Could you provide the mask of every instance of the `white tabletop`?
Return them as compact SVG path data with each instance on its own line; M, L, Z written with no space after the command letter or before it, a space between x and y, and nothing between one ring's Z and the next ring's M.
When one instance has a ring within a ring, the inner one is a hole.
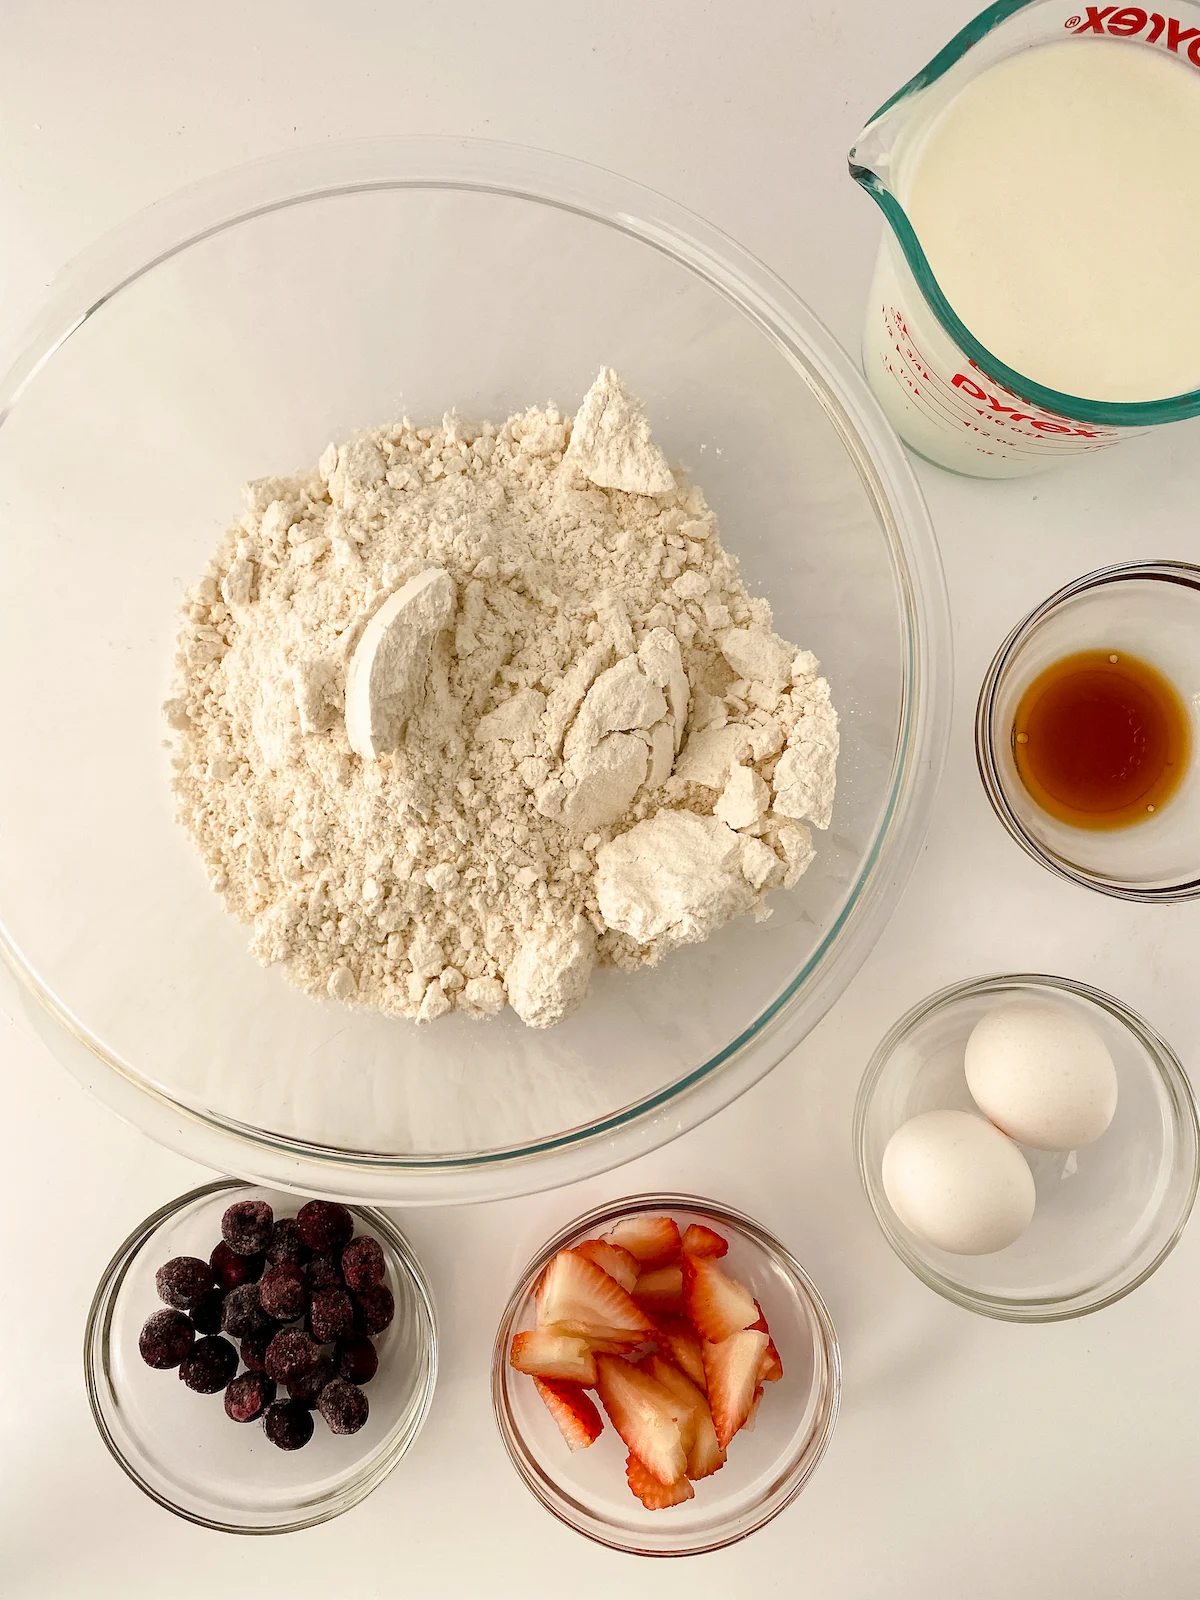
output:
M982 971L1025 969L1067 973L1111 990L1158 1025L1188 1063L1200 1045L1196 982L1200 907L1134 908L1055 881L1026 858L993 821L976 776L970 738L975 692L992 650L1014 620L1063 581L1112 559L1200 556L1198 431L1193 426L1143 440L1041 481L977 484L918 467L941 541L955 616L957 691L950 759L923 857L889 929L839 1005L784 1065L709 1125L621 1171L529 1200L403 1217L433 1281L441 1318L444 1374L420 1444L365 1504L330 1525L283 1539L240 1540L187 1526L147 1501L109 1459L87 1413L80 1358L83 1323L96 1279L121 1237L153 1208L208 1176L94 1105L29 1034L11 978L0 977L0 1374L0 1591L7 1600L103 1600L164 1593L175 1600L566 1595L570 1597L801 1594L822 1600L1189 1599L1199 1592L1200 1234L1195 1227L1156 1277L1123 1304L1076 1323L1032 1330L987 1322L940 1301L891 1256L857 1187L849 1136L852 1096L868 1053L900 1011L940 984ZM971 0L640 0L441 6L410 0L199 0L6 0L0 57L0 344L14 335L61 264L126 214L193 179L267 152L350 135L461 132L543 145L618 169L672 195L723 226L787 278L848 347L855 347L879 221L845 173L845 152L864 118L970 16ZM549 1231L596 1201L659 1185L704 1191L757 1215L797 1252L826 1296L844 1344L843 1414L827 1460L797 1504L747 1543L696 1562L649 1563L599 1550L560 1526L537 1506L510 1470L490 1416L487 1364L495 1319L517 1269Z

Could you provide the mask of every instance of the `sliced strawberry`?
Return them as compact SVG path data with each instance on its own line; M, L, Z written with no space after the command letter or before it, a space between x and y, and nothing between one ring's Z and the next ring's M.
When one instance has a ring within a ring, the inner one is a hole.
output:
M778 1350L770 1336L769 1329L760 1305L756 1300L758 1319L750 1325L751 1329L768 1333L768 1343L763 1355L758 1375L759 1384L781 1380L783 1373L783 1366Z
M710 1409L703 1393L675 1364L657 1355L650 1358L648 1369L652 1377L690 1409L692 1421L692 1441L687 1446L687 1476L696 1481L713 1473L725 1463L725 1453L718 1443Z
M709 1402L718 1440L722 1447L727 1447L732 1437L744 1423L752 1405L760 1361L768 1341L768 1335L758 1330L742 1330L717 1343L705 1342L703 1349Z
M754 1431L757 1414L765 1391L763 1386L760 1382L755 1388L749 1411L740 1431Z
M702 1339L685 1317L659 1313L656 1317L658 1329L657 1340L665 1351L680 1369L703 1391L707 1385L702 1356Z
M741 1283L730 1277L714 1259L684 1255L682 1262L683 1294L686 1314L704 1340L715 1344L750 1326L760 1314L755 1300Z
M631 1453L627 1458L626 1475L630 1489L648 1510L661 1510L694 1499L694 1490L687 1477L682 1477L669 1485L664 1485L650 1473L637 1455Z
M644 1370L692 1411L708 1410L707 1400L702 1390L696 1385L670 1360L658 1353L645 1358Z
M602 1431L603 1423L595 1405L579 1385L534 1377L535 1387L572 1451L589 1447Z
M639 1272L639 1263L629 1252L602 1239L588 1239L572 1247L576 1252L592 1261L629 1292L633 1291Z
M599 1327L569 1322L561 1324L548 1324L540 1330L549 1334L581 1338L594 1354L612 1354L625 1355L652 1336L641 1332Z
M636 1303L625 1289L592 1261L566 1248L558 1252L545 1270L537 1292L537 1322L539 1327L555 1326L560 1331L587 1335L591 1333L603 1340L619 1339L631 1333L635 1340L653 1332L653 1321Z
M632 1292L637 1303L650 1313L656 1315L661 1312L679 1315L684 1309L682 1290L682 1267L675 1264L640 1272Z
M671 1486L686 1473L686 1451L680 1419L683 1409L670 1393L645 1372L618 1357L602 1355L597 1358L597 1383L600 1399L615 1429L628 1448L661 1484Z
M679 1423L682 1444L686 1455L690 1456L695 1441L698 1421L693 1396L679 1393L677 1387L668 1382L660 1385L666 1395L662 1402L671 1416ZM675 1370L672 1364L652 1351L631 1362L635 1369L655 1382L660 1384L660 1372L663 1367ZM688 1381L680 1373L679 1378Z
M757 1376L757 1380L759 1384L778 1382L783 1376L783 1366L777 1350L773 1342L768 1335L768 1342L763 1354Z
M687 1456L689 1478L698 1481L716 1472L726 1463L726 1451L719 1443L710 1412L707 1427L702 1422L698 1422L693 1445Z
M594 1386L596 1381L594 1355L585 1339L575 1336L552 1334L542 1328L519 1333L514 1336L509 1362L517 1370L533 1376L576 1383L588 1387Z
M682 1249L684 1253L699 1257L721 1257L727 1254L729 1246L727 1240L717 1232L702 1224L689 1224L682 1237Z
M668 1216L636 1215L619 1222L606 1236L607 1242L619 1246L629 1252L647 1269L671 1263L679 1256L681 1241L678 1225Z

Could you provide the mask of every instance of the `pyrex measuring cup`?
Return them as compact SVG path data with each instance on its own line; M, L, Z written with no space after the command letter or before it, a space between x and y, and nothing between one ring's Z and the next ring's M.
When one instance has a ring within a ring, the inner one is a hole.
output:
M863 342L864 372L897 431L916 452L941 465L972 476L1021 476L1112 445L1151 426L1200 415L1200 390L1128 403L1085 399L1048 388L1006 365L987 349L957 315L936 280L904 205L904 184L925 133L962 87L1001 59L1054 40L1103 36L1135 48L1168 51L1200 71L1200 5L1193 0L1169 0L1169 13L1116 4L1073 5L1070 0L997 0L966 26L871 118L849 155L850 173L878 203L887 221L868 303Z

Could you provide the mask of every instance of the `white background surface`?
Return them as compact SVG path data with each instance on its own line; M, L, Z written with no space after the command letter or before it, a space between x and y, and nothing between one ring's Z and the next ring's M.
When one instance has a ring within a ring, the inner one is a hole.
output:
M88 1416L79 1360L85 1314L97 1278L120 1238L155 1206L208 1176L93 1105L27 1032L10 978L0 984L0 1594L7 1600L77 1600L168 1594L175 1600L498 1596L805 1595L820 1600L1072 1600L1076 1597L1186 1599L1200 1593L1200 1382L1200 1237L1195 1226L1157 1276L1128 1301L1082 1322L1033 1330L993 1324L946 1305L907 1274L878 1235L854 1175L848 1127L856 1083L870 1050L900 1011L940 984L989 969L1061 971L1110 989L1157 1024L1189 1064L1197 1058L1200 906L1136 909L1052 880L1007 840L985 805L969 737L977 683L1009 625L1064 580L1111 560L1152 555L1199 560L1200 432L1193 426L1134 443L1049 479L981 485L919 467L942 545L955 616L957 693L950 759L924 856L888 932L840 1004L786 1064L714 1122L622 1171L531 1200L401 1218L430 1272L441 1313L443 1375L431 1419L415 1451L367 1502L331 1525L280 1540L239 1541L182 1524L146 1501L109 1460ZM14 337L58 268L96 235L165 192L238 161L315 141L381 133L470 133L541 145L616 168L689 204L737 237L789 280L849 347L854 348L879 226L874 208L846 177L844 154L865 117L965 21L974 7L956 1L620 0L515 5L286 0L6 0L0 53L0 343ZM544 1514L511 1473L489 1415L488 1360L494 1322L516 1271L550 1230L598 1200L659 1185L708 1192L758 1216L796 1251L825 1293L844 1345L843 1417L826 1462L796 1505L747 1544L697 1562L645 1563L591 1547Z

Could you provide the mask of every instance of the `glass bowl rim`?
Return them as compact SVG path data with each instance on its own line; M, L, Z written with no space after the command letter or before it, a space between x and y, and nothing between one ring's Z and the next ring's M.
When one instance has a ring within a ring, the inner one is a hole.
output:
M350 1209L382 1237L398 1270L408 1274L428 1325L425 1374L419 1404L411 1422L383 1453L367 1461L355 1475L333 1488L307 1514L266 1526L253 1526L216 1520L179 1504L141 1473L124 1452L108 1421L103 1370L113 1308L134 1257L165 1223L194 1202L223 1193L274 1186L221 1177L166 1202L131 1231L104 1268L91 1302L84 1332L83 1353L85 1385L93 1421L109 1453L134 1484L154 1502L181 1519L217 1532L256 1537L289 1533L326 1523L357 1505L378 1487L419 1438L430 1413L438 1375L439 1339L436 1309L424 1270L407 1239L387 1216L372 1207L350 1205Z
M258 1128L174 1097L110 1050L28 964L0 914L0 952L34 1001L25 1012L54 1055L101 1100L161 1142L206 1165L274 1186L372 1203L438 1204L506 1197L573 1182L644 1153L711 1116L766 1074L822 1018L864 961L918 858L945 758L952 696L952 652L947 593L936 540L911 466L863 377L818 319L781 279L723 232L651 189L590 164L532 148L486 140L421 136L347 141L300 149L228 170L155 203L94 243L65 270L15 362L0 382L0 424L59 347L106 303L162 263L216 234L277 210L349 193L420 188L490 193L548 206L620 231L698 278L754 323L812 392L847 450L891 556L903 653L900 718L886 797L847 900L791 983L742 1032L681 1078L595 1121L515 1145L480 1151L388 1154L335 1147Z
M988 802L1007 832L1033 860L1063 879L1115 898L1146 904L1163 904L1200 897L1200 874L1172 884L1141 887L1090 872L1046 848L1026 829L1010 801L997 750L996 710L1000 692L1018 655L1042 624L1064 604L1093 590L1128 581L1165 582L1200 592L1200 566L1182 560L1154 559L1117 563L1091 571L1059 588L1019 621L1000 645L985 674L976 707L975 728L976 763Z
M799 1496L828 1451L840 1410L842 1379L840 1344L826 1303L802 1265L772 1232L741 1211L702 1196L683 1193L640 1193L596 1206L564 1225L534 1256L523 1271L500 1317L491 1363L491 1395L494 1420L511 1463L536 1500L566 1526L597 1543L621 1552L656 1559L672 1559L707 1554L740 1542L770 1523ZM622 1538L606 1537L598 1518L589 1518L590 1526L574 1520L561 1507L557 1492L544 1491L540 1475L529 1469L523 1437L512 1416L507 1397L508 1349L515 1318L537 1279L554 1254L579 1233L612 1225L631 1212L676 1209L695 1211L739 1232L787 1273L799 1300L806 1304L819 1332L827 1373L810 1437L805 1441L788 1472L787 1492L747 1527L688 1549L644 1549Z
M1200 1184L1200 1115L1189 1077L1174 1050L1149 1022L1112 995L1080 981L1049 973L992 973L955 982L923 998L904 1013L890 1029L873 1052L857 1091L853 1117L853 1140L860 1181L881 1232L897 1256L926 1285L956 1305L993 1319L1029 1325L1071 1320L1099 1311L1126 1297L1153 1275L1177 1244L1189 1220ZM874 1093L897 1047L931 1015L971 996L1021 989L1060 992L1095 1004L1132 1035L1146 1053L1164 1086L1177 1124L1190 1134L1191 1170L1186 1180L1186 1195L1175 1224L1151 1261L1128 1279L1081 1300L1080 1294L1027 1301L971 1292L931 1267L891 1225L878 1199L881 1185L872 1179L866 1158L867 1120Z

